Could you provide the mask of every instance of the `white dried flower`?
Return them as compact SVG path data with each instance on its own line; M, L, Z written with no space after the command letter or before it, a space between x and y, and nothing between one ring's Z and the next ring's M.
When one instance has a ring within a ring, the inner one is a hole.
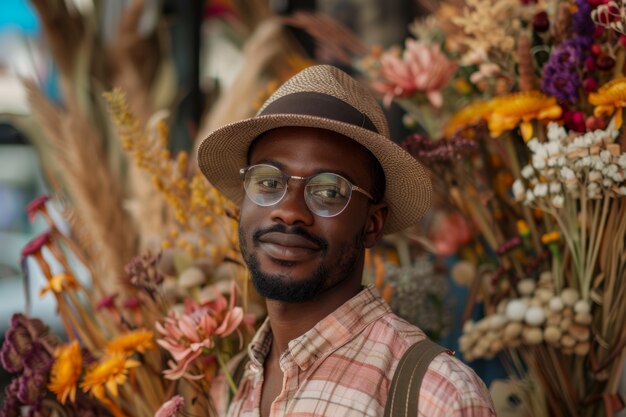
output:
M576 162L578 163L583 167L587 167L591 166L592 162L592 160L590 156L585 156L581 158Z
M558 123L550 122L548 125L547 136L550 141L559 141L564 139L567 137L567 133L564 127L557 124Z
M561 153L561 146L560 142L549 142L544 145L546 153L547 151L548 156L553 156L557 155Z
M618 191L619 194L622 195L626 196L626 186L623 186L619 188Z
M621 168L626 169L626 153L622 153L624 154L621 154L617 162Z
M526 196L525 201L528 203L530 203L534 201L535 200L535 196L531 190L527 190L526 192Z
M618 168L617 165L613 164L612 164L605 166L605 168L603 170L603 174L608 175L612 175L618 172Z
M549 186L549 190L551 194L557 194L561 192L562 190L562 185L560 182L556 181L552 181Z
M532 158L532 165L535 169L539 171L544 169L546 166L546 158L543 156L538 155L540 154L534 154Z
M559 209L564 207L564 197L561 195L556 195L552 198L551 202L554 207Z
M592 162L591 165L593 168L599 171L601 171L603 170L605 166L605 162L602 159L602 158L596 155L591 157Z
M512 188L513 194L516 201L522 201L524 198L525 192L525 188L521 179L518 179L513 183Z
M606 164L611 162L612 157L611 153L607 150L603 150L600 152L600 156L601 160Z
M563 179L568 180L576 178L574 171L570 168L568 167L564 167L560 169L560 174Z
M545 197L548 193L548 185L544 183L539 183L534 187L533 191L536 197Z
M541 143L539 141L536 137L534 137L526 143L527 147L533 152L537 152L537 150L541 147Z
M602 185L606 188L611 188L613 186L613 182L610 178L606 178L602 181Z
M521 174L523 178L528 179L534 176L534 170L532 166L531 165L527 165L521 170Z
M589 173L588 178L589 180L595 182L596 182L600 181L603 177L602 173L598 171L594 170L593 170Z

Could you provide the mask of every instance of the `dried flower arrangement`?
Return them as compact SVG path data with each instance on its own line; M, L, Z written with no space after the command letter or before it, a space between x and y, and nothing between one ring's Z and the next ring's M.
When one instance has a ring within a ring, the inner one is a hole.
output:
M432 232L426 246L443 255L458 254L459 258L450 273L471 285L460 349L465 359L501 357L514 377L536 381L539 389L526 385L528 415L573 416L607 416L625 406L617 391L626 355L626 311L622 302L626 269L626 153L622 117L626 47L624 2L583 0L561 2L468 0L464 2L444 2L425 22L417 21L411 27L414 36L406 40L404 48L377 51L357 61L356 67L367 77L386 102L394 100L406 110L405 125L418 130L404 141L402 146L430 167L441 211L460 219L447 233ZM474 317L475 305L481 304L485 317Z

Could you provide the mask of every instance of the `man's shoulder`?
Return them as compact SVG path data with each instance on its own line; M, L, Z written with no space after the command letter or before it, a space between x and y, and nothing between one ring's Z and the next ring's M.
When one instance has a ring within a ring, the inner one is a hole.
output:
M420 392L420 402L424 401L426 406L433 410L456 409L460 411L469 409L484 410L493 410L493 405L489 393L484 383L470 367L451 354L441 353L433 359L424 377ZM376 335L379 342L396 347L392 350L394 358L390 371L392 375L402 355L414 344L428 337L422 330L392 313L379 317L367 331L372 335ZM492 415L487 412L486 414L480 412L476 415Z
M420 394L420 401L424 400L433 410L451 408L460 415L465 415L466 412L472 415L486 416L493 415L493 403L489 393L484 383L480 378L470 367L454 356L443 353L434 358L430 365L422 383Z

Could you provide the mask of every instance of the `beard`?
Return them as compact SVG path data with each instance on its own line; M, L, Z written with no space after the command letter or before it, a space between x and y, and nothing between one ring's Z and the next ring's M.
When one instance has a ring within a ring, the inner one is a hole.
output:
M312 274L304 279L294 280L285 274L269 274L262 270L259 262L254 252L250 251L245 237L246 232L240 225L239 230L239 239L242 256L247 265L251 275L252 282L258 293L266 299L294 303L299 303L312 300L320 293L328 289L352 275L357 266L358 259L364 247L363 240L363 233L358 234L352 244L342 245L336 252L342 254L338 262L329 262L327 258L328 250L328 244L324 239L312 235L305 229L298 227L289 228L289 232L302 236L317 243L321 247L322 260ZM287 233L288 228L280 223L265 229L257 229L252 236L253 247L258 246L259 238L264 234L270 232L278 232ZM285 266L289 266L288 262Z

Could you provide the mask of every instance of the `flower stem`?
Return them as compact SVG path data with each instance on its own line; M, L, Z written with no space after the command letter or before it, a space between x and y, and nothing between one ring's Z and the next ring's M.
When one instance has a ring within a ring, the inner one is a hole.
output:
M237 392L237 386L232 378L224 360L221 353L217 353L216 358L217 356L218 363L228 382L230 388L233 395Z

